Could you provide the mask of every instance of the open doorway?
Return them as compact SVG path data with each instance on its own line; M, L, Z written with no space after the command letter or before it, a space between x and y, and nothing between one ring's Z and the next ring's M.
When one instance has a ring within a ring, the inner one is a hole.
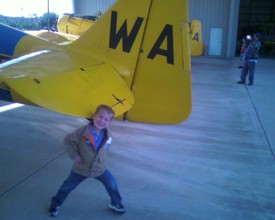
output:
M242 38L248 34L252 34L256 32L262 33L261 39L262 45L261 54L266 56L275 55L275 0L240 0L239 20L238 25L238 29L236 53L239 54L241 47L241 42Z

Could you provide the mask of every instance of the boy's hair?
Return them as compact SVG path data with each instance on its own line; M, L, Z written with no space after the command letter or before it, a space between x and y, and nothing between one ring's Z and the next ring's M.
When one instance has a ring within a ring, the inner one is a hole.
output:
M102 110L105 110L109 113L107 114L112 114L114 117L115 113L114 110L110 107L109 106L104 104L100 104L96 109L95 114L96 114Z

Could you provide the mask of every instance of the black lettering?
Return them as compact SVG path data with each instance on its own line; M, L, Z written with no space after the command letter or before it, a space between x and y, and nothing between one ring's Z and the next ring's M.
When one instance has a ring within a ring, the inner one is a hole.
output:
M143 18L139 17L138 16L133 27L128 36L127 25L127 20L124 21L124 22L118 31L117 30L117 13L116 11L112 11L111 18L110 36L109 41L109 47L113 49L117 49L116 48L119 43L121 39L122 41L122 50L129 53L132 47L143 21Z
M194 42L194 40L199 41L199 34L197 32L192 39Z
M173 37L173 26L171 25L166 24L160 35L155 43L147 57L147 58L154 59L157 54L164 56L166 56L167 63L172 64L174 64L174 56ZM166 39L167 45L167 49L162 49L160 48L162 44L165 39Z

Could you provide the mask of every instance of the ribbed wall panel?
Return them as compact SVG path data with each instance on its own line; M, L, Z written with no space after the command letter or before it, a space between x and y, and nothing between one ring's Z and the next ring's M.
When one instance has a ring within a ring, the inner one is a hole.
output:
M230 13L230 9L231 1L233 0L189 0L189 18L190 20L195 19L197 19L201 21L202 25L202 31L203 41L204 45L208 46L210 41L210 32L211 28L219 28L223 29L223 44L226 45L227 39L227 33L229 32L229 28L233 27L229 27ZM227 47L223 46L222 51L222 56L225 56L226 52L226 48Z
M222 56L231 57L235 55L234 50L230 51L232 50L226 45L231 45L234 49L236 42L237 25L238 20L239 0L189 0L189 13L188 11L190 21L193 19L197 19L201 21L202 25L203 44L208 46L210 41L210 32L211 28L223 28L223 41ZM80 14L93 15L100 11L103 13L117 0L73 0L74 4L74 10L76 14Z
M94 15L95 14L99 11L100 11L103 13L117 0L74 0L74 10L76 14Z

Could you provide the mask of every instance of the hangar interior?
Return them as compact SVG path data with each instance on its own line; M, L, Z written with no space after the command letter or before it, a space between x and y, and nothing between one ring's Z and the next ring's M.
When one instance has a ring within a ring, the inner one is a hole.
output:
M263 42L262 54L267 55L271 55L275 54L275 0L193 0L188 2L189 12L189 20L196 19L200 20L202 24L202 32L204 48L204 55L229 58L238 55L240 47L240 43L243 36L247 34L251 34L256 31L262 33L262 44ZM94 1L85 0L79 1L73 0L73 6L76 14L95 14L100 11L103 13L117 0L92 0Z
M275 55L275 0L241 0L240 3L239 17L238 26L238 39L240 40L244 35L256 32L260 32L262 35L261 40L263 44L262 51L261 53L264 55Z

